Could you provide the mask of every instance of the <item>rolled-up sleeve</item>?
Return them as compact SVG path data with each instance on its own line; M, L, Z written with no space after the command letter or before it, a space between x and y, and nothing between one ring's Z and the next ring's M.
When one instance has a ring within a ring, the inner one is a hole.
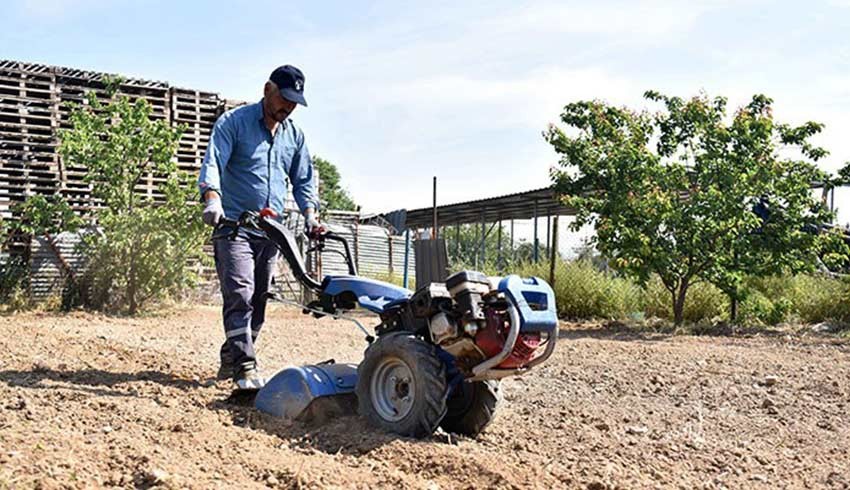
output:
M234 141L234 131L232 122L228 114L224 114L218 119L211 133L209 143L202 163L198 180L198 186L202 201L206 191L213 190L221 195L221 185L220 178L230 159Z
M306 144L302 135L289 172L289 178L293 188L293 196L302 213L309 207L319 210L319 202L312 161Z

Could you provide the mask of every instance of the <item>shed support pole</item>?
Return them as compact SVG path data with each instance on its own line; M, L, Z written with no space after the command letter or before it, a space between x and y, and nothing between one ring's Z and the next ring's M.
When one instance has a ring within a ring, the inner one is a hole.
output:
M474 260L475 267L478 268L479 265L480 251L478 244L479 237L479 233L481 232L480 228L473 223L471 225L475 230L475 239L472 244Z
M559 216L557 215L553 219L552 230L553 231L550 250L550 259L549 282L550 285L554 290L556 277L556 265L558 254L558 228Z
M516 259L515 255L514 240L514 219L510 219L510 244L511 258L511 262L514 263Z
M483 267L486 261L485 251L486 235L487 237L486 228L486 224L484 220L484 216L482 212L481 221L481 231L480 254L481 260L480 265Z
M460 227L459 223L455 223L455 261L459 261L460 259Z
M497 270L500 274L503 272L502 261L502 223L501 218L498 222L497 239Z
M409 228L405 230L405 251L404 255L403 276L403 287L406 288L408 287L409 277L409 264L410 242L410 230Z
M437 178L435 175L433 178L433 198L432 235L432 239L436 240L438 237L438 228L437 205Z
M391 277L394 276L393 251L393 244L392 235L389 233L387 233L388 247L388 272Z
M539 261L539 249L538 226L538 214L537 203L535 200L533 211L533 262L536 263Z

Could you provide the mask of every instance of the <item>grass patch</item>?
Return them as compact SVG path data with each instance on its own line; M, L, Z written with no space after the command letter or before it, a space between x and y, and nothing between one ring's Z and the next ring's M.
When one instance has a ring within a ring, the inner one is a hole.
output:
M573 319L589 319L593 318L616 319L624 319L641 310L641 289L631 281L597 269L588 261L559 261L556 263L554 288L559 317ZM549 264L543 262L535 264L526 264L519 267L514 273L524 276L534 276L549 279Z
M364 276L369 278L388 283L401 287L403 287L403 273L365 273ZM415 291L416 289L415 278L411 275L408 279L408 284L407 289Z

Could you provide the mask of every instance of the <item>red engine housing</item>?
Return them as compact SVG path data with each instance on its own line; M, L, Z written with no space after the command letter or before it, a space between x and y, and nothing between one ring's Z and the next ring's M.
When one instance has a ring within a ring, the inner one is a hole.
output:
M490 358L501 352L506 342L510 326L508 313L504 311L498 311L491 308L485 309L486 327L478 331L475 337L475 344ZM523 367L534 358L541 341L540 333L520 333L509 356L496 367L502 369L510 369Z

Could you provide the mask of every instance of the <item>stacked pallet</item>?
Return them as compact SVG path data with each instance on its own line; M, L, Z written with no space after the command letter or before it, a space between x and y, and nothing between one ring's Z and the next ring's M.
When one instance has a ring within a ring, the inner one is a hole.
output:
M58 111L59 129L70 129L70 117L72 109L75 105L88 105L87 94L92 91L102 103L108 103L108 95L106 85L109 75L103 73L67 68L55 67L57 97L59 104ZM155 120L169 120L169 88L166 83L139 79L124 79L119 86L118 93L129 97L132 102L142 98L149 103L152 109L151 118ZM76 211L84 215L99 204L90 196L91 186L84 181L85 167L63 164L63 178L61 184L61 193ZM156 195L156 183L153 175L149 172L135 190L143 195L152 196Z
M184 127L177 154L178 169L192 173L196 173L201 165L213 126L219 114L222 105L217 94L185 89L171 88L171 123L176 126L180 125Z
M4 218L13 218L11 210L15 203L22 202L29 195L52 195L56 193L60 179L60 170L55 150L57 141L55 136L57 102L55 95L55 78L53 73L44 67L29 67L13 62L0 61L0 215Z
M230 99L223 99L220 104L219 115L234 108L239 107L247 103L243 101L234 100Z
M74 104L87 105L86 94L93 91L102 102L107 101L106 82L109 74L30 63L0 60L0 212L7 218L16 219L11 210L15 203L24 201L28 196L61 194L78 213L85 216L96 204L90 194L90 185L84 181L85 167L65 164L57 154L59 131L70 127L70 115ZM129 96L132 101L142 97L152 106L152 118L166 120L170 119L169 88L166 83L127 78L120 84L119 93ZM148 175L138 187L140 194L154 195L156 186L152 175Z

